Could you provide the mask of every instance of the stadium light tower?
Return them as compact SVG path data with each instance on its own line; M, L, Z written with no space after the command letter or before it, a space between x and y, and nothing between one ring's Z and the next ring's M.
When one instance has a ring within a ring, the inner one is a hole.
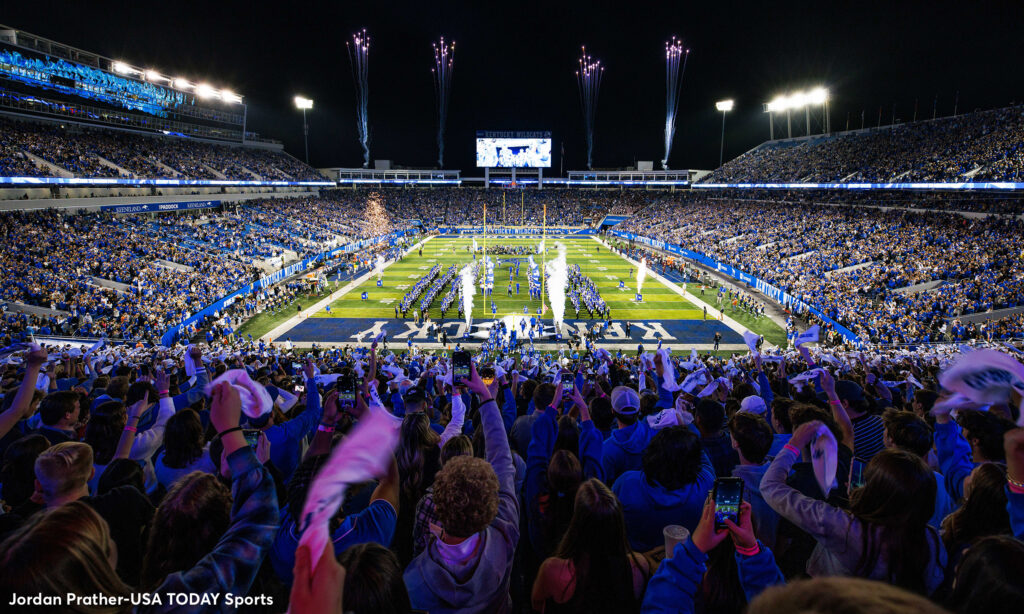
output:
M308 166L309 163L308 150L308 125L306 119L306 111L313 108L313 100L299 96L295 96L294 99L295 107L303 111L303 126L305 149L305 160Z
M734 101L731 99L716 102L716 109L722 112L722 125L720 149L719 169L722 166L724 149L724 133L726 113L732 110L734 106Z
M792 110L805 109L806 134L810 134L809 114L811 106L821 105L823 116L823 132L830 133L830 123L828 113L828 107L829 95L828 90L822 87L818 87L806 92L798 92L788 95L778 96L770 102L764 104L764 112L769 114L771 139L774 139L773 113L785 110L787 114L787 138L792 138L791 123Z

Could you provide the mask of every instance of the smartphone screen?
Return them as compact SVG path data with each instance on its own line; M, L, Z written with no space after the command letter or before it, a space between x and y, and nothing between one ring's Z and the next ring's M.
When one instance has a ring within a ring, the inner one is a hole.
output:
M563 393L570 391L574 385L575 374L570 371L562 372L562 381Z
M470 375L470 353L463 351L454 352L452 357L454 381L459 384L464 380L468 379Z
M743 491L743 483L741 478L716 478L714 490L715 512L715 529L726 529L727 525L723 522L727 519L734 523L738 523L739 508L742 501Z
M245 429L243 432L244 437L251 448L255 450L258 444L260 434L260 430L256 429Z
M304 392L305 388L305 387L301 385L297 385L293 388L296 393L300 393Z
M356 378L352 373L339 378L337 386L338 392L338 399L342 408L351 408L355 407L356 393Z
M848 489L851 493L855 489L863 486L865 481L864 474L866 463L862 460L856 457L851 460L850 474L848 484Z

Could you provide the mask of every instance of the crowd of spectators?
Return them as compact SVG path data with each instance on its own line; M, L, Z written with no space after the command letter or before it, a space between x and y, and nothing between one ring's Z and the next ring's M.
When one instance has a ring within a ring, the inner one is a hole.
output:
M949 318L1024 306L1024 230L1020 219L999 216L968 218L958 214L907 210L887 210L858 206L832 206L694 197L651 206L616 228L663 240L728 264L768 282L813 306L868 341L882 343L959 341L972 338L1007 338L1020 336L1024 331L1013 329L1013 319L990 325L949 326Z
M171 593L229 597L245 611L329 614L345 612L569 612L722 613L847 612L853 614L986 614L1012 610L1024 589L1018 572L1024 563L1024 437L1015 398L993 395L984 408L941 387L942 373L972 357L957 350L850 352L814 349L733 356L608 353L604 350L576 358L536 352L473 361L465 378L453 379L452 359L415 349L397 354L377 347L314 348L303 354L285 345L240 340L229 346L7 348L0 372L0 494L0 597L24 611L45 610L44 598L111 600L110 612L221 611L211 603L167 604ZM742 484L741 502L734 508L711 494L734 479ZM323 551L310 552L306 531L323 531ZM129 594L157 594L164 602L131 605ZM355 398L344 404L342 381L355 379ZM347 483L344 498L331 499L323 488ZM320 504L330 517L307 524Z
M719 183L754 182L922 182L1024 181L1024 106L1006 108L828 136L814 137L799 141L770 142L728 162L701 181Z
M282 152L249 147L222 145L179 137L167 137L49 123L39 123L0 117L0 168L6 176L54 176L52 169L36 163L24 154L29 153L71 173L76 177L98 178L123 176L116 168L102 162L101 158L123 169L134 178L221 179L239 180L288 181L325 180L319 172Z
M1007 339L1023 335L1018 316L983 323L985 313L1024 306L1024 236L1021 219L1008 215L968 216L913 207L881 208L866 205L822 204L814 201L737 198L728 195L569 191L564 195L553 191L549 209L549 225L572 224L613 210L633 215L615 228L662 240L726 263L777 286L859 335L862 341L880 343L957 342L972 339ZM501 220L500 190L454 189L339 189L323 191L319 197L256 200L208 211L151 215L59 215L53 212L4 214L0 217L6 245L0 252L9 273L0 285L0 299L57 310L58 329L134 339L155 336L236 288L295 261L394 232L479 222L465 207L482 210L483 202ZM530 195L520 206L529 222L548 198Z

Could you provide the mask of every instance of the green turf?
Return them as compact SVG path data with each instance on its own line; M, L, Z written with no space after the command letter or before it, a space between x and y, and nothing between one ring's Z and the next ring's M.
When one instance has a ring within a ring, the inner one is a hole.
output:
M548 259L556 256L555 244L560 242L566 246L568 265L579 265L582 273L592 279L609 307L613 319L637 319L660 320L702 318L703 311L650 276L643 282L643 304L634 303L636 268L590 238L547 239ZM443 274L452 263L461 266L474 261L465 248L473 243L471 238L436 237L425 244L422 258L415 251L385 270L382 289L377 287L375 276L330 305L332 312L319 311L314 317L394 318L394 305L399 304L407 289L411 287L436 264L441 264ZM508 297L508 266L496 267L494 275L495 289L488 301L481 295L478 286L474 301L474 316L481 319L491 319L490 304L492 299L497 305L497 316L522 315L524 305L534 314L541 305L541 301L529 299L528 263L522 262L518 279L513 279L513 296ZM488 237L488 244L537 246L539 239ZM448 286L439 293L429 311L429 315L435 319L440 317L440 305ZM565 319L576 318L571 303L567 298ZM581 299L580 318L588 318ZM446 317L458 317L453 305ZM543 256L534 255L535 261L543 267ZM514 283L520 283L520 294L515 296ZM618 289L620 279L626 283L626 289ZM364 290L368 295L368 300L361 300L361 294ZM483 239L477 238L478 244L483 245ZM525 260L526 256L508 256L521 258ZM499 259L507 256L493 256Z

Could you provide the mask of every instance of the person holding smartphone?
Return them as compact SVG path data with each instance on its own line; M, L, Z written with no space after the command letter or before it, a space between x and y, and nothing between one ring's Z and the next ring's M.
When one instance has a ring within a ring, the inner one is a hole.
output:
M937 531L927 524L934 512L936 492L936 477L926 463L917 455L901 450L885 450L877 454L865 468L865 484L853 492L848 509L842 509L805 495L786 483L791 467L810 444L823 423L816 420L799 425L790 441L773 461L761 482L761 494L774 510L815 539L817 546L807 562L806 571L811 577L841 575L880 580L923 594L932 594L942 582L946 563L946 551Z
M751 518L751 507L746 501L739 504L735 521L726 517L721 524L716 520L719 510L714 498L709 496L704 504L699 522L687 540L676 545L673 552L668 553L649 583L645 595L642 611L646 614L693 612L697 592L704 589L704 612L720 611L728 605L716 603L716 599L731 598L730 606L740 605L740 609L769 586L784 584L785 580L770 549L756 539ZM709 554L726 543L727 536L731 539L736 565L717 565L709 569ZM742 596L732 595L728 588L736 585L737 579L744 592ZM739 578L722 575L737 573ZM742 599L745 603L735 604L737 599Z

